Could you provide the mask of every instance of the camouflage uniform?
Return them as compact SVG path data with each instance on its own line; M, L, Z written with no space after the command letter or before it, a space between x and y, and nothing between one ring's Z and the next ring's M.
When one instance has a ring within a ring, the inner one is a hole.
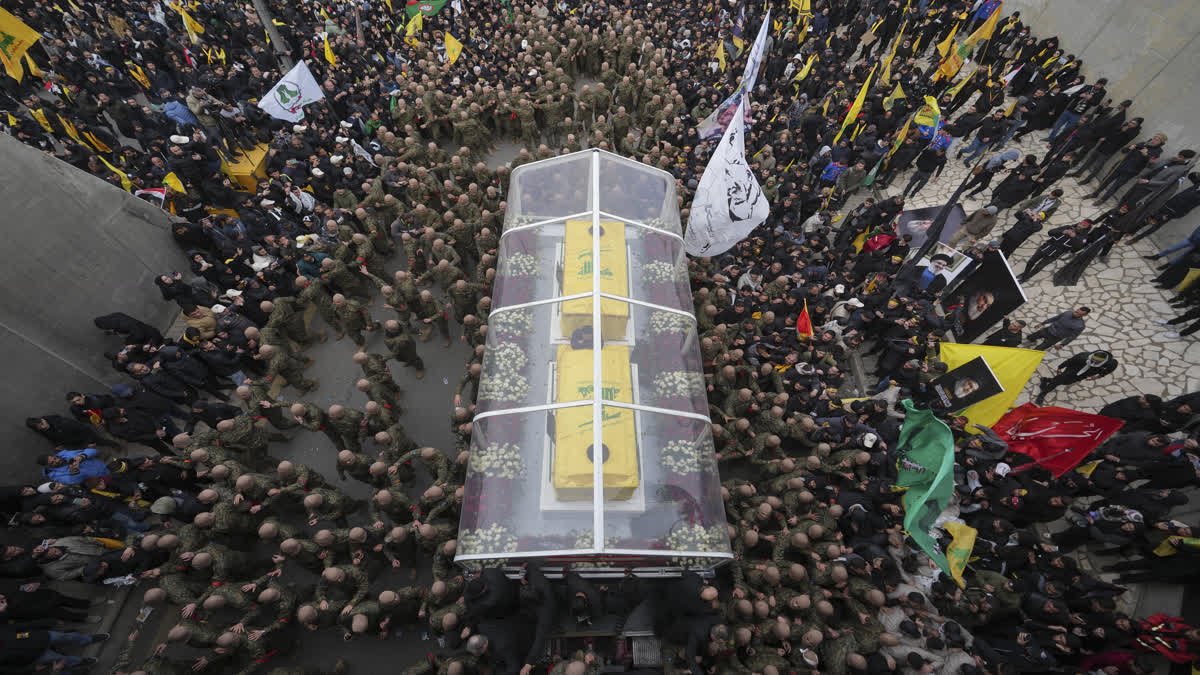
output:
M266 361L266 376L268 380L273 380L278 377L282 377L287 383L303 393L307 393L317 388L318 383L305 377L303 371L305 363L281 350L276 350Z
M416 343L408 332L402 328L396 334L385 333L385 345L391 353L393 358L420 371L424 371L424 364L416 349Z
M337 450L343 449L341 445L341 436L333 426L326 411L308 402L299 402L305 409L300 421L301 426L312 431L320 431L324 433Z
M328 325L337 328L338 324L336 315L333 311L332 299L329 291L328 284L323 278L310 279L308 285L298 293L297 299L302 303L314 305L319 313Z
M337 586L332 588L330 583L322 577L315 590L315 597L318 602L332 602L330 593L334 588L338 588L338 594L345 593L346 589L341 587L343 584L352 588L352 592L344 604L355 606L364 601L367 596L369 584L369 579L365 573L356 566L348 565L341 565L337 566L345 575L345 580Z
M340 438L341 442L337 447L341 449L349 450L356 453L361 452L360 436L362 428L364 414L360 411L350 408L344 408L342 416L338 418L329 417L329 424Z
M355 344L361 347L365 347L366 339L362 332L371 329L375 325L366 307L357 301L351 299L347 299L342 305L334 305L334 310L343 328Z

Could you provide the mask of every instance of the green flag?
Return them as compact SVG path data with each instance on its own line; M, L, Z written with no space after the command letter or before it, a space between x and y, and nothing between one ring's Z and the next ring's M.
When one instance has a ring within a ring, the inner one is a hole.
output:
M435 14L441 10L448 0L409 0L406 4L406 15L411 18L419 12L427 16Z
M916 410L910 400L904 400L906 414L898 442L898 475L896 487L907 488L901 500L905 510L904 525L906 532L929 557L947 574L951 574L947 558L929 532L937 518L949 504L954 490L954 437L949 427L928 410Z

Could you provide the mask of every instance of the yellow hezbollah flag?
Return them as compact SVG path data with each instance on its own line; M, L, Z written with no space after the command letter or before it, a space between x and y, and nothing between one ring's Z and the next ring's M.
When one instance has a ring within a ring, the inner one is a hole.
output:
M44 78L44 74L33 60L28 52L24 54L24 58L28 65L30 73L33 77Z
M332 50L328 38L328 33L326 33L324 37L324 57L328 63L336 67L337 63L337 59Z
M975 31L965 40L963 44L965 48L970 49L980 42L984 40L990 39L994 32L1004 3L1000 2L994 9L990 17Z
M169 188L169 189L179 193L187 193L179 177L173 172L166 174L163 180L163 184Z
M909 132L909 130L916 115L915 112L909 116L905 124L897 135L896 139L893 144L887 155L888 160L899 148L904 142Z
M906 99L906 96L900 84L898 83L892 93L883 100L883 106L885 110L891 110L896 100Z
M444 38L446 53L450 63L454 64L459 57L463 49L463 44L459 41L447 31L444 35Z
M951 370L978 357L983 357L999 382L1004 388L1004 392L968 407L961 413L973 424L990 426L1007 413L1036 370L1044 355L1044 351L1003 347L942 342L940 346L940 358Z
M809 74L817 58L817 56L814 52L809 58L802 70L794 77L794 82L799 82L804 80Z
M184 22L185 28L192 43L199 43L199 35L205 32L203 25L192 18L188 12L180 5L178 10L182 17Z
M977 68L957 83L950 87L943 96L949 96L953 100L965 85L981 68Z
M952 577L961 588L965 588L965 583L963 579L963 572L972 552L976 538L977 530L959 522L950 521L943 523L943 527L953 538L945 552L949 570Z
M29 48L40 38L40 34L25 24L15 16L4 9L0 9L0 59L3 63L9 75L19 82L23 80L24 70L21 64L21 59Z
M889 53L884 62L884 70L880 80L885 84L889 84L891 75L891 66L897 51L898 45L902 42L907 23L906 19L902 24L901 28Z
M956 23L951 32L946 39L939 43L936 47L940 55L944 58L949 52L953 44L953 39L960 25Z
M423 28L423 14L419 11L408 23L406 27L406 41L411 47L416 45L415 33Z
M718 46L716 51L716 55L721 71L725 72L727 66L723 40L718 37Z
M862 107L872 79L875 71L878 67L878 62L873 68L867 79L865 80L852 105L844 118L841 129L832 143L836 144L846 129L853 121L857 119Z

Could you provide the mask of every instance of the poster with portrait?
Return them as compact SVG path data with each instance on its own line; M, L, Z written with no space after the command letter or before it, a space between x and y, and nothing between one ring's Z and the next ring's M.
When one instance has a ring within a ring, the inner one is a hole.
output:
M970 266L972 259L962 252L943 243L939 242L927 256L914 262L915 266L921 269L928 268L936 256L940 264L939 275L945 279L947 288L955 282L961 274L965 273ZM910 259L915 258L919 253L919 247L914 247L909 254Z
M1005 317L1010 315L1025 303L1028 299L1003 253L998 250L986 250L979 265L954 288L942 296L942 306L951 317L951 330L957 342L964 343L972 342L984 335Z
M1004 388L987 363L984 357L980 356L946 373L931 381L928 388L929 403L931 408L956 412L1004 392Z
M914 250L920 248L927 238L927 232L944 205L928 207L904 211L898 216L896 226L898 236L902 237L907 234L912 236L911 246ZM939 240L941 242L947 242L953 234L957 232L966 218L965 211L961 205L955 204L951 208Z

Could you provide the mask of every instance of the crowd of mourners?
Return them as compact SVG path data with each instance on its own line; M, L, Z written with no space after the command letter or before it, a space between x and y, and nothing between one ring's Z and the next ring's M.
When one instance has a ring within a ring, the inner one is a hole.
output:
M568 649L550 640L556 616L584 621L650 602L665 671L701 673L1149 673L1164 660L1187 665L1200 653L1200 631L1169 615L1131 616L1117 609L1131 582L1193 583L1199 539L1172 515L1200 476L1194 424L1200 395L1127 397L1102 410L1127 425L1092 455L1088 470L1055 477L991 433L943 412L956 440L953 518L979 530L961 588L905 537L900 493L894 490L902 397L924 398L929 382L947 369L936 357L950 321L938 304L941 287L903 264L914 244L894 226L906 202L950 161L980 159L969 186L991 194L963 225L967 256L1037 247L1026 276L1097 243L1144 237L1200 203L1190 149L1167 152L1163 133L1143 139L1142 120L1085 75L1079 59L1008 11L974 58L984 69L950 96L934 78L942 40L978 29L997 3L929 0L814 1L804 22L788 4L461 1L445 6L408 40L402 3L266 1L273 18L258 17L250 4L216 0L174 6L136 0L12 1L7 9L43 36L29 52L41 73L3 79L10 135L180 215L172 233L191 269L156 278L164 301L177 303L186 329L177 340L122 312L96 317L96 328L121 336L111 391L67 392L63 410L26 421L51 444L36 479L0 492L10 527L0 559L0 670L91 669L77 649L109 637L89 630L89 602L48 588L59 580L136 586L145 606L173 621L160 645L128 635L112 672L341 672L344 662L287 666L309 631L338 631L352 643L412 631L430 634L439 647L406 669L409 675L548 671L578 675L633 663L630 650ZM522 164L585 148L609 149L674 174L684 217L712 149L695 129L737 85L746 57L731 40L741 12L747 49L770 7L768 54L754 90L747 153L772 207L770 220L725 255L688 262L734 561L708 579L590 581L573 574L551 583L533 563L516 582L492 568L466 575L453 562L510 170ZM422 378L434 329L444 348L460 336L472 349L447 416L456 447L429 448L406 433L403 391L388 368L392 359ZM359 348L344 362L369 400L363 409L305 401L321 384L306 375L313 343L348 337ZM281 78L277 51L306 61L325 93L296 124L267 117L254 103ZM1028 337L1021 321L1006 321L987 344L1065 346L1085 328L1086 308L1065 311ZM1117 198L1096 222L1066 223L1038 235L1060 204L1066 175L1095 185L1098 202ZM324 435L338 476L271 454L271 445L308 432ZM264 142L268 177L249 192L218 168ZM946 125L936 137L896 137L925 95L937 97ZM889 84L874 83L850 132L833 141L868 72L894 50ZM844 403L854 359L875 367L882 396ZM1187 241L1156 281L1172 286L1200 256ZM1050 132L1045 156L1022 155L1010 143L1033 132ZM512 163L492 169L486 160L499 142L523 144ZM873 167L874 191L907 179L902 195L858 200ZM1108 582L1079 564L1083 550L1120 575ZM795 319L806 305L817 334L798 338ZM444 50L443 30L465 45L453 64ZM348 496L344 480L365 483L368 500ZM204 29L189 41L181 9ZM154 191L173 173L184 190ZM367 309L377 291L386 315Z

